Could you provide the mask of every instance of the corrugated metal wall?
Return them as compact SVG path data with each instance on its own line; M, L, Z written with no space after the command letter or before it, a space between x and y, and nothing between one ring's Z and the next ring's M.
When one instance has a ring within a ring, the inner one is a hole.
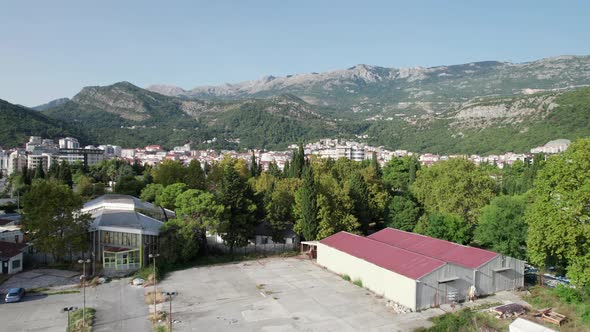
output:
M360 279L366 288L386 298L399 303L416 311L416 281L412 279L380 267L371 263L320 243L317 250L317 263L331 271L341 275L345 274L349 276L351 280Z
M420 279L417 288L417 308L424 309L437 306L443 304L450 303L449 297L449 293L454 292L457 294L457 300L462 301L466 299L468 290L473 283L473 270L452 264L447 264L439 269L421 278ZM441 283L439 281L458 276L458 280Z
M478 269L476 274L477 290L479 295L492 294L499 291L508 290L512 290L524 286L524 261L511 257L499 255L495 258ZM510 269L500 272L493 271L504 268L509 267Z

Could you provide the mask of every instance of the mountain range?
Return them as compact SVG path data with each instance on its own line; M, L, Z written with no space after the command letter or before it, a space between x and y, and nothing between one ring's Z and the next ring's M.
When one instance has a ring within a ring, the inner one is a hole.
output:
M172 86L154 85L144 89L127 82L100 87L86 87L70 100L65 99L36 107L45 118L69 132L83 133L84 139L93 144L110 143L128 147L159 144L169 147L189 142L200 148L284 148L287 144L327 137L355 138L361 136L370 144L421 152L456 153L491 153L509 151L521 152L556 138L575 138L590 135L590 87L590 56L562 56L518 64L492 61L427 68L390 68L362 65L332 72L291 75L284 77L269 76L256 81L187 90ZM0 125L0 133L6 132L7 121ZM4 144L4 137L0 135L0 145Z

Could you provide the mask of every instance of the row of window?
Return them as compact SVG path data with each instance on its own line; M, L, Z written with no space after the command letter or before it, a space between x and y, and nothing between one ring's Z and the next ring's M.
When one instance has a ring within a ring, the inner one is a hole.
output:
M103 236L102 243L109 245L117 245L131 247L138 247L138 241L139 235L135 234L107 231L102 232Z

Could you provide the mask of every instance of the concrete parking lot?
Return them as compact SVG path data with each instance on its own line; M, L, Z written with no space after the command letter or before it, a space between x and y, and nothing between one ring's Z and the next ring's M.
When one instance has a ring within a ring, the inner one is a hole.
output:
M164 291L175 291L180 294L173 300L173 318L181 322L174 325L176 331L218 331L230 329L236 331L409 331L418 327L432 325L426 318L442 314L441 309L433 309L418 313L397 314L385 305L385 300L368 291L353 284L305 259L297 258L271 258L261 260L189 269L172 273L160 285ZM168 302L163 308L168 310Z
M97 309L94 331L150 331L151 326L147 318L147 309L144 303L144 289L131 287L127 279L113 281L107 284L97 286L96 288L90 287L86 288L86 298L87 306ZM62 312L63 307L82 307L83 301L82 293L51 295L27 295L21 303L5 303L0 300L0 331L37 331L62 332L66 330L67 318L66 313Z
M21 287L26 289L39 288L73 285L80 283L80 272L54 269L36 269L16 274L6 281L0 286L0 293L4 292L8 289Z

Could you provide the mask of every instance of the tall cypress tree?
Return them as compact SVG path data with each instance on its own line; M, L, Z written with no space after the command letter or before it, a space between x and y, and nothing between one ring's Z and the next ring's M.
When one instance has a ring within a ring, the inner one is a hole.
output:
M45 177L45 173L42 165L38 165L35 170L34 179L44 179Z
M57 175L58 180L72 188L73 184L72 175L70 167L68 163L64 160L63 160L60 165L59 167L58 176Z
M297 219L294 230L302 234L305 240L316 240L318 231L318 222L317 215L318 211L317 200L317 187L314 179L312 167L310 165L306 165L303 170L303 184L296 194L295 214Z
M251 177L257 177L259 174L259 167L254 152L252 152L250 169Z
M361 225L361 229L364 235L368 234L370 219L369 193L369 189L363 177L359 172L355 172L352 176L350 184L351 184L350 195L354 205L354 213Z
M372 153L371 165L376 175L379 179L381 178L382 174L381 168L377 158L377 153L375 152Z
M293 158L290 170L290 177L294 177L301 178L302 176L303 170L305 163L305 155L304 151L303 144L299 144L299 146L298 151L294 152Z

